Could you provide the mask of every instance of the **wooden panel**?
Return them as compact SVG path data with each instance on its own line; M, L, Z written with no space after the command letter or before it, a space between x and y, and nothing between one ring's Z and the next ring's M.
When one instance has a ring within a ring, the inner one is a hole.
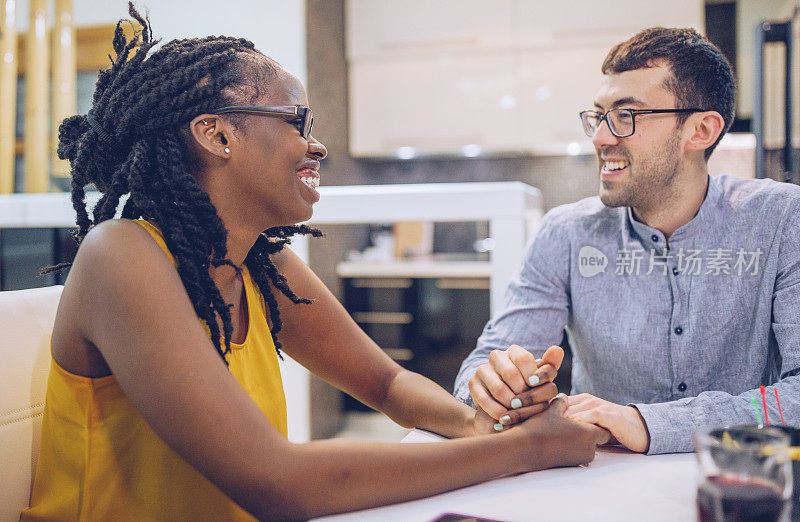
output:
M48 102L49 87L48 66L48 46L46 26L47 16L47 0L30 0L30 31L26 40L24 61L26 69L25 96L25 146L24 150L25 162L25 191L31 193L49 192L49 147L48 124L49 111Z
M108 68L111 62L108 55L113 53L112 42L115 25L104 25L100 26L88 26L75 28L76 71L95 71ZM19 33L18 38L19 60L19 75L25 75L25 43L27 39L27 33ZM127 38L131 38L135 27L130 24L124 24L123 29ZM135 28L140 29L140 25L136 24Z
M110 65L109 54L113 54L112 41L115 26L97 26L93 27L79 27L76 32L78 54L77 52L77 70L82 71L98 70L107 68ZM138 25L124 24L122 28L127 39L133 38L134 29L140 30L141 26Z
M46 165L51 159L54 176L66 176L69 172L68 162L57 159L55 155L58 127L63 119L76 113L76 71L95 71L107 68L110 64L109 54L113 54L112 41L116 25L91 26L75 28L71 13L73 0L56 0L56 27L46 31L46 41L51 41L55 60L45 59L45 79L50 71L53 78L53 104L50 122L50 135L45 142L40 163ZM7 179L0 177L0 193L12 193L14 188L14 157L25 154L26 140L15 139L15 95L1 97L4 103L11 103L11 109L1 108L0 118L11 118L11 132L0 132L1 138L9 141L12 155L10 162L10 175ZM11 87L7 89L4 83L0 89L4 93L16 93L16 75L24 76L29 67L27 57L28 33L21 33L11 40L17 46L14 52L16 68L14 74L8 82ZM127 38L132 38L135 30L142 28L137 24L124 24L123 29ZM50 183L48 178L45 187L38 187L43 191L48 191ZM38 131L47 133L47 116L45 116L44 131ZM9 123L0 123L4 130ZM47 107L46 95L43 106ZM4 157L0 148L0 159ZM7 52L3 52L0 56L6 56Z
M52 172L54 176L67 176L70 171L68 161L59 159L56 153L58 139L59 125L64 119L76 113L76 62L75 31L72 14L73 0L55 0L55 25L52 35L53 52L52 69L52 85L51 135L50 142L51 146Z
M17 48L16 17L16 2L12 0L0 0L0 90L3 94L0 98L0 194L14 193L14 164L16 153L15 135L16 119L16 98L18 66L19 62Z

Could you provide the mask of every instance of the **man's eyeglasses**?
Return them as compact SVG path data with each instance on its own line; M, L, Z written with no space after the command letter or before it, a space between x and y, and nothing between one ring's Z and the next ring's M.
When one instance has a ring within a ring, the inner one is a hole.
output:
M616 109L612 109L604 113L593 110L588 110L580 112L580 116L584 132L590 137L594 137L597 130L604 120L607 122L609 129L614 136L621 138L628 137L634 134L635 130L635 116L645 114L678 113L684 113L703 112L704 109L693 108L685 109L631 109L620 108Z
M284 117L288 118L290 123L296 125L302 137L308 139L310 135L313 123L313 115L312 110L308 107L296 105L294 106L228 106L212 111L218 114L233 113L239 113L258 114L273 117Z

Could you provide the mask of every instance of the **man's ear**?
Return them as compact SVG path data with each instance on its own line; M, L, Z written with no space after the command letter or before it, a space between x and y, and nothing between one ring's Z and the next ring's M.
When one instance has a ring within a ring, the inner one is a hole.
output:
M704 111L692 115L687 121L686 127L691 133L689 139L686 144L686 150L693 151L702 151L707 149L714 144L723 131L725 124L723 117L717 111Z
M189 125L189 129L192 137L197 145L209 153L220 158L227 159L230 157L229 139L225 134L230 132L230 127L216 115L207 114L203 114L194 118Z

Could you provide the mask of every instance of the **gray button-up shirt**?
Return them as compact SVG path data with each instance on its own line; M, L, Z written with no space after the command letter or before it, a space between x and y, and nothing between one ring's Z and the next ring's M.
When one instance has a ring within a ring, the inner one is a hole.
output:
M728 176L710 177L707 195L696 216L667 240L661 232L634 219L629 208L609 208L594 197L548 211L505 295L504 307L486 326L476 348L464 362L456 380L455 396L472 405L467 383L492 350L519 344L540 357L547 347L560 342L565 329L574 353L572 394L587 392L618 404L634 404L644 417L651 437L649 454L692 451L691 433L701 426L757 422L750 398L757 397L761 406L759 385L766 384L769 422L780 422L773 386L777 389L786 424L800 425L800 374L800 327L800 187L766 180L741 180Z

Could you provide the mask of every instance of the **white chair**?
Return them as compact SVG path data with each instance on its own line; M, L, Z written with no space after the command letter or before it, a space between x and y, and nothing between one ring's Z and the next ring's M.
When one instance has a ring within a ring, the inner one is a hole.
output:
M36 289L0 292L0 522L18 521L21 510L28 506L33 476L36 468L41 434L41 426L47 378L50 364L50 339L58 303L63 287L53 286Z

